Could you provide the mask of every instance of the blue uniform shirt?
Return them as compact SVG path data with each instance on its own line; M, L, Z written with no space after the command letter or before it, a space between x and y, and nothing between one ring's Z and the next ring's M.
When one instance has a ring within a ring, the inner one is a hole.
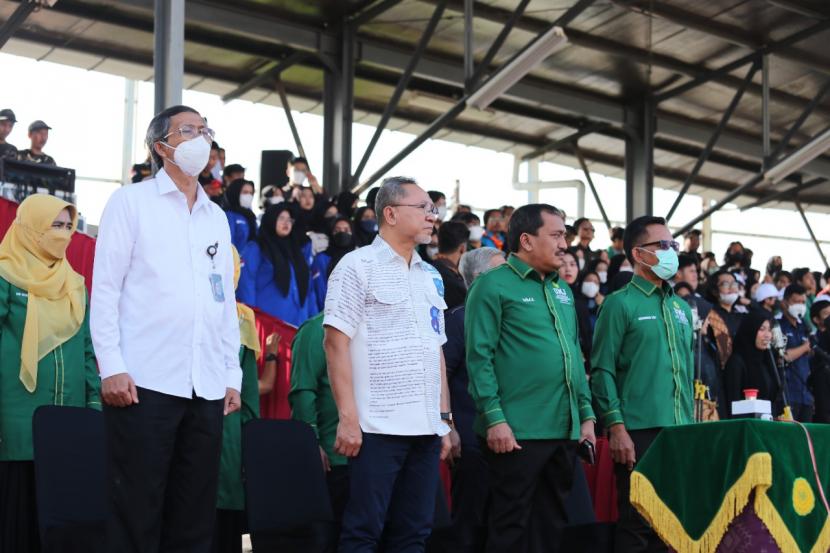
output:
M284 297L274 281L274 269L270 260L262 251L257 242L250 242L241 253L243 265L237 290L237 300L241 302L259 309L294 326L298 326L319 312L311 271L309 271L309 283L305 301L301 303L294 269L291 267L291 279L288 294ZM310 242L303 246L303 254L310 266L313 261Z
M814 401L813 397L806 384L810 373L810 364L809 355L803 355L788 366L786 370L786 379L788 399L790 404L813 405ZM791 349L802 345L809 336L807 328L803 322L800 322L794 327L786 317L782 316L779 320L782 331L787 338L787 349Z
M249 242L250 232L250 227L246 218L241 214L231 211L226 211L225 213L229 224L231 236L231 241L233 245L241 255L242 252Z

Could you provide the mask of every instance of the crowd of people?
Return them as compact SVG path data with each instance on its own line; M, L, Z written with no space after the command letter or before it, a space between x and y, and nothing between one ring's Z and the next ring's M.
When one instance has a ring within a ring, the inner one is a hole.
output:
M308 423L317 437L335 520L321 531L322 551L555 552L562 537L577 456L590 460L597 435L607 435L616 469L619 509L616 551L655 550L663 545L628 500L630 472L663 427L731 416L731 404L751 389L773 404L773 416L830 423L830 271L785 270L781 256L771 258L762 272L752 269L752 251L733 241L719 263L713 252L701 252L701 231L691 230L677 243L662 218L646 216L609 230L610 247L595 249L595 227L589 218L572 220L554 205L534 204L487 209L481 218L468 206L456 205L451 216L444 193L424 190L413 178L390 177L362 199L348 191L329 197L302 156L286 164L287 183L253 183L239 164L229 163L200 114L182 105L157 113L147 129L148 163L135 166L135 182L112 195L99 226L91 300L64 256L77 220L76 207L48 195L26 198L0 249L0 552L39 551L30 418L38 405L55 404L103 409L107 428L108 498L107 551L240 551L245 526L240 428L259 414L259 397L272 391L280 337L259 342L252 307L299 328L292 347L289 399L294 419ZM439 492L438 459L452 464L452 510L450 530L430 536ZM15 114L0 110L0 153L14 148L4 142ZM704 416L698 416L697 401L707 404Z

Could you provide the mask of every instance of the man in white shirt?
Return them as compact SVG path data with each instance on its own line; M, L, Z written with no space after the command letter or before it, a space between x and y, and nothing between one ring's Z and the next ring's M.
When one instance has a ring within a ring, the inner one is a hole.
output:
M416 254L416 245L428 243L438 211L427 194L411 179L396 177L385 179L374 203L380 224L379 237L370 245L346 255L331 274L325 306L325 349L330 380L339 414L335 451L350 458L350 497L344 514L339 553L373 552L379 549L382 535L386 553L423 551L432 526L438 482L439 457L445 459L450 449L448 422L452 422L442 346L445 342L443 284L440 274Z
M209 551L212 538L224 414L239 410L242 373L239 364L240 337L235 298L230 233L225 214L209 199L195 178L206 164L213 133L194 109L176 105L156 115L148 127L147 140L156 177L123 187L112 195L102 216L96 248L91 309L91 333L100 369L108 445L108 492L110 512L107 528L107 551L113 553Z

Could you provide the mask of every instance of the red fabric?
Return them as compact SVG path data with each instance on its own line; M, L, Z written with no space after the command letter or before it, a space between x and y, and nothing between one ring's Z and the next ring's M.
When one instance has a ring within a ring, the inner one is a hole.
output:
M268 419L289 419L291 414L288 398L290 386L291 346L297 331L293 326L254 308L257 330L263 351L265 351L265 342L268 336L276 331L281 337L278 352L276 376L273 391L260 396L260 417ZM261 376L264 366L264 355L259 359L258 370Z
M616 522L618 518L616 486L613 463L607 438L597 438L596 449L596 465L583 464L596 516L598 522Z
M74 270L84 277L87 290L91 293L95 246L95 239L87 235L80 233L75 233L67 250L67 258ZM0 197L0 240L4 237L6 232L13 222L16 215L18 204Z

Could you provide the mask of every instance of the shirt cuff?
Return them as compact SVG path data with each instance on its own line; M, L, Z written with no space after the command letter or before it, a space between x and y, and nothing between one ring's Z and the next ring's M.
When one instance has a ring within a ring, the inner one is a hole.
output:
M242 372L241 367L238 366L234 367L229 367L227 371L227 378L226 387L231 388L241 393L242 376Z
M498 424L507 422L503 412L499 406L484 413L483 414L486 423L486 427L489 428Z
M102 380L109 377L128 372L125 362L119 353L114 354L108 354L98 355L98 364L100 377Z
M596 421L596 417L590 405L580 407L579 412L580 421L583 422L590 420Z
M347 336L352 340L358 329L353 325L334 315L326 315L323 322L323 326L330 326L338 330Z
M619 410L612 410L603 414L602 417L603 423L606 428L609 428L613 425L619 424L623 424L624 422L623 418Z

